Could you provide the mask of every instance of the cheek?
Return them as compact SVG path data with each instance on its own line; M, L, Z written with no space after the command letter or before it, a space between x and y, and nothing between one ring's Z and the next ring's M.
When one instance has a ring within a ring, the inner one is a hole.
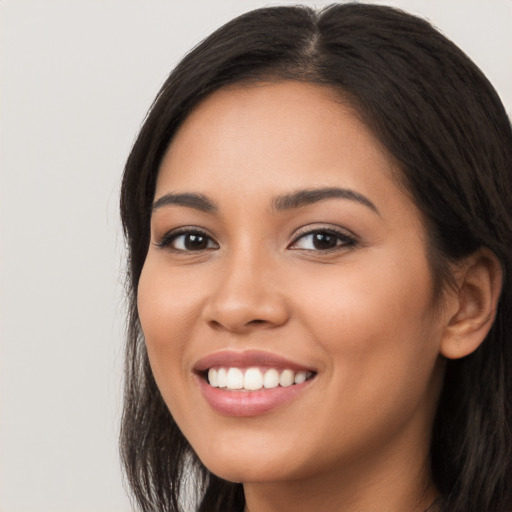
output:
M435 322L432 280L428 265L424 258L410 258L408 263L398 256L393 254L386 258L376 254L374 263L357 261L340 269L337 275L328 276L328 269L319 269L316 274L312 273L296 290L298 299L297 308L301 308L313 337L321 344L331 363L331 371L349 387L355 391L358 386L378 386L379 380L395 377L397 385L409 386L420 370L427 379L437 356L441 332ZM416 266L411 265L410 261L419 261Z
M139 317L146 345L150 366L157 385L167 406L183 431L188 433L194 425L187 420L190 416L190 405L193 401L190 396L191 376L186 355L191 336L197 324L198 314L197 299L200 292L199 287L194 288L195 281L184 277L182 273L170 272L165 262L150 254L145 263L139 282L137 300Z
M434 320L432 282L427 264L404 271L401 266L390 263L384 272L376 265L353 265L350 269L346 268L334 279L316 275L311 275L296 290L297 308L302 307L305 329L321 348L327 362L323 395L324 406L317 412L317 425L338 425L331 446L351 439L357 447L362 440L359 434L364 432L364 443L376 442L384 436L389 435L421 409L425 415L423 419L426 425L436 400L438 389L436 366L438 355L441 329ZM318 433L319 437L328 436L328 431Z
M169 368L176 368L183 363L183 353L186 347L187 340L197 318L197 293L189 283L180 282L179 277L171 275L155 258L148 256L142 271L139 282L137 300L138 311L152 369L158 384L163 383L169 379Z

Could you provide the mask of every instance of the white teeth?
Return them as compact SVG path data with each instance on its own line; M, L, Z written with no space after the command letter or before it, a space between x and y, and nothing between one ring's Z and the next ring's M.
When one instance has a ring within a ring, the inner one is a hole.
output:
M279 374L277 370L273 369L270 369L266 371L266 372L263 379L263 386L268 389L274 388L278 386L279 384Z
M282 372L279 379L279 384L283 387L287 387L293 384L294 382L294 372L291 370L286 369Z
M217 374L217 370L216 370L212 368L208 370L208 380L211 386L214 387L218 387L218 381Z
M239 368L229 368L226 378L226 386L228 389L235 390L242 389L244 386L244 376L242 372Z
M294 383L296 384L300 384L304 382L305 382L307 376L305 371L300 371L295 374Z
M226 382L227 373L225 368L220 368L217 372L217 386L221 388L225 388L227 380Z
M248 390L258 390L262 388L263 384L263 376L261 372L258 368L250 368L246 370L244 377L244 383L243 387Z
M244 370L234 367L229 368L210 368L208 371L208 382L213 387L226 388L232 390L242 390L255 391L263 388L268 389L279 387L277 386L286 387L296 384L301 384L313 375L312 372L301 371L295 372L290 369L286 369L281 372L273 368L269 369L263 374L259 368L253 367Z

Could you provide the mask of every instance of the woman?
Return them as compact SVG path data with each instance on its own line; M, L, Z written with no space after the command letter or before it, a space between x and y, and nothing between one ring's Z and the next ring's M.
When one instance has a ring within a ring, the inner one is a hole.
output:
M249 511L290 510L503 512L512 510L511 407L510 279L512 224L508 200L512 193L512 135L509 120L492 86L462 52L424 21L388 7L345 3L318 12L302 7L268 8L245 14L219 29L184 58L165 83L148 116L128 160L123 181L121 210L128 243L131 308L122 449L128 480L141 510L180 510L187 480L197 489L198 511Z

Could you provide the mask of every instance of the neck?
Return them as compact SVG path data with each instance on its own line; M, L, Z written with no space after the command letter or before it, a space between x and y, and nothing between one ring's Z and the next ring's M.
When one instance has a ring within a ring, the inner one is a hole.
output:
M354 479L332 479L332 476L308 485L303 481L273 483L269 484L258 483L243 485L246 498L246 512L276 512L284 510L293 510L299 512L317 510L320 504L322 512L425 512L435 500L438 494L432 483L420 483L420 479L412 485L403 485L407 482L402 482L398 485L390 479L386 478L376 481L369 478L367 482L357 482L351 483Z
M320 503L322 512L425 512L434 501L438 495L430 474L428 448L411 451L396 450L396 446L377 457L361 457L358 462L345 464L341 469L294 480L274 482L256 482L244 484L246 503L245 512L276 512L284 510L293 510L299 512L318 510ZM414 452L414 457L409 456Z

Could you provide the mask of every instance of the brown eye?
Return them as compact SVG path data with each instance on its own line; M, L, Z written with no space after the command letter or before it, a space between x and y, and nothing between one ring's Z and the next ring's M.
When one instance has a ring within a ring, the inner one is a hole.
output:
M183 238L183 242L182 242L184 249L189 250L205 250L208 246L208 238L202 234L189 234L185 235L182 235L182 237L177 237L176 242L179 238Z
M347 247L355 245L356 242L354 238L350 237L343 233L332 230L315 230L305 234L296 239L290 248L297 249L315 251L327 251L339 248Z
M172 233L164 237L161 243L157 244L161 247L168 247L177 251L185 251L189 252L216 249L218 248L217 243L210 237L207 234L200 231L189 231L183 232L176 233Z
M329 233L323 233L319 232L321 233L316 233L312 235L312 243L315 249L320 250L330 249L338 245L338 237Z

